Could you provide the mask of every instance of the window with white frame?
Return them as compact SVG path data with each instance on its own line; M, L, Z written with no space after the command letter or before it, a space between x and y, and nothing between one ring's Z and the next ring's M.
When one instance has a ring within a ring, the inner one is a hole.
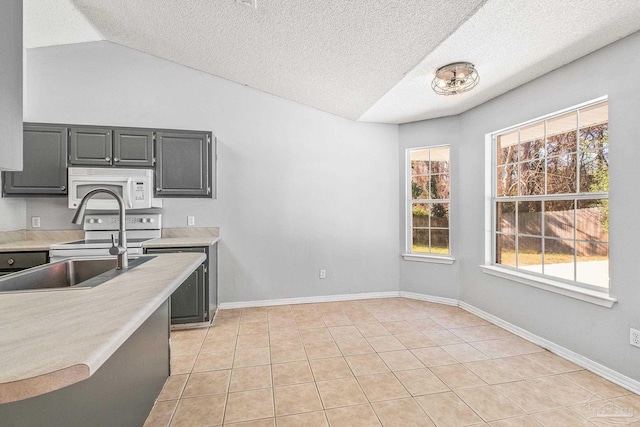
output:
M450 255L449 217L450 207L450 163L449 146L437 146L439 147L420 148L407 150L408 167L407 210L408 238L408 248L409 253L421 255Z
M608 103L605 99L503 131L493 135L493 240L493 264L601 291L609 289L609 207L608 202L609 172Z

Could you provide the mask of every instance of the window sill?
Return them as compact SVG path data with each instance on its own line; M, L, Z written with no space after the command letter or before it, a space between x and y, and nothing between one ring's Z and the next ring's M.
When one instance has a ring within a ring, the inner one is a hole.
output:
M617 302L617 299L610 297L608 293L591 290L546 278L539 277L493 265L481 265L480 267L484 273L511 280L534 287L566 296L594 304L605 307L610 308Z
M406 261L413 261L431 263L442 264L446 264L450 265L455 262L455 258L448 256L423 255L412 254L402 254L403 259Z

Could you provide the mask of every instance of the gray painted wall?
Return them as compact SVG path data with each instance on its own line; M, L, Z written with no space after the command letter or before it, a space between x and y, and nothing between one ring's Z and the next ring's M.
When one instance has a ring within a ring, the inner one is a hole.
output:
M640 349L629 345L629 327L640 328L640 287L638 283L638 262L640 226L636 213L640 210L638 187L640 180L638 133L638 119L640 115L640 83L634 73L640 66L640 32L628 37L459 116L458 140L453 143L453 186L452 199L455 256L457 260L453 266L422 264L410 267L401 262L401 288L431 294L446 296L454 295L459 282L461 300L600 363L636 380L640 380ZM612 310L485 274L477 267L484 262L484 137L488 133L604 95L609 95L610 127L610 185L611 295L619 300ZM450 132L455 135L455 120L450 118L400 125L400 148L424 145L428 142L440 143ZM422 277L432 279L423 279L420 287L415 287Z
M322 112L107 42L97 42L28 50L26 121L211 130L219 139L219 199L165 199L163 210L165 227L187 226L187 215L196 215L196 226L217 226L222 230L219 257L220 302L228 302L398 290L397 126L358 123ZM40 215L43 229L73 228L69 222L72 215L64 199L41 198L27 200L27 217ZM319 280L319 268L327 269L327 279Z
M0 232L5 231L20 230L25 229L26 215L26 203L24 199L20 198L16 199L6 198L0 198ZM0 186L1 184L1 177L0 179Z

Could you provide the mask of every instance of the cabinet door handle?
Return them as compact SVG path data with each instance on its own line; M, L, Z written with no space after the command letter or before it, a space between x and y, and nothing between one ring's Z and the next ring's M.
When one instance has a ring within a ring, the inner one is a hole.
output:
M105 161L109 162L111 160L110 157L105 157Z
M60 190L65 191L66 190L66 186L62 186L61 185Z
M15 262L15 260L11 258L7 260L7 262L9 265L13 265Z
M156 191L159 191L157 192L161 191L161 187L156 187Z
M119 158L115 157L114 160L115 162L119 162L121 160Z

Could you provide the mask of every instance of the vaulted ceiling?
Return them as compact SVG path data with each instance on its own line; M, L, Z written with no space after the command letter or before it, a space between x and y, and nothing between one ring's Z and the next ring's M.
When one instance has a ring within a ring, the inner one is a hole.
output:
M25 0L25 48L101 40L107 40L284 98L354 120L391 123L401 123L461 113L640 29L640 2L627 0L389 0L381 1L359 0L214 0ZM480 83L472 92L445 97L434 94L430 87L434 71L440 66L457 61L473 62L480 73Z

